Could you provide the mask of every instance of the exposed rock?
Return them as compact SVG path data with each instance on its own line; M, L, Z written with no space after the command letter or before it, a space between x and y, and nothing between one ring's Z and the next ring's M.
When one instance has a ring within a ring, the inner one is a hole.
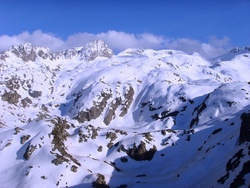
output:
M92 134L91 139L96 139L96 138L98 135L97 129L94 129L94 127L92 127Z
M114 141L117 137L116 133L112 132L107 132L106 135L106 139L110 139L110 141Z
M19 132L24 130L23 129L19 127L17 127L13 130L15 130L14 135L18 135L16 134L21 133Z
M170 111L168 109L167 111L163 111L159 117L159 114L155 114L151 116L152 118L152 119L156 120L160 119L164 119L168 117L176 117L179 113L179 111L168 112Z
M87 111L80 111L76 117L74 118L80 123L84 123L86 121L90 121L90 120L98 118L100 116L107 104L108 99L111 98L112 94L103 92L101 93L102 101L98 103L96 101L95 104L91 108L86 110Z
M166 130L161 130L161 134L165 136L166 134Z
M151 161L154 155L157 150L156 146L154 144L152 149L151 147L149 151L146 150L146 145L142 140L140 144L140 146L139 144L137 148L135 144L134 144L133 148L128 148L130 149L126 150L127 155L131 158L137 161L141 161L146 160Z
M127 112L129 108L133 101L134 91L134 90L132 86L130 86L127 92L126 94L125 92L125 101L123 101L123 106L122 111L119 116L122 117L127 114Z
M97 188L110 188L110 186L106 184L105 178L104 175L100 174L97 174L97 179L93 182L92 183L92 187Z
M250 113L245 113L241 114L241 121L242 119L240 130L239 144L243 144L242 143L247 141L248 143L250 140Z
M82 127L78 129L79 141L80 143L84 141L85 142L87 142L89 138L93 139L97 139L96 138L98 135L98 127L97 129L95 128L91 125L86 125L88 126L82 126Z
M243 153L243 149L242 149L238 151L228 162L226 166L226 170L228 171L233 170L238 167L240 163L240 159L242 158L244 154Z
M107 145L108 148L111 148L114 144L111 142L110 141Z
M78 167L74 165L71 166L71 171L73 172L77 172Z
M98 152L102 152L103 147L101 146L99 146L97 150Z
M10 104L15 104L19 102L19 98L21 97L16 91L14 92L10 92L12 91L8 92L4 91L6 92L2 95L2 100L5 101L6 101Z
M25 152L23 156L24 158L24 159L28 160L31 156L32 154L35 150L36 149L37 149L36 145L34 146L30 144L29 143L28 147L27 147Z
M240 187L244 185L246 186L250 186L248 185L246 185L245 182L245 175L250 173L250 160L246 162L243 165L242 169L231 184L230 183L230 188Z
M24 108L29 106L29 104L32 104L31 98L30 100L27 96L25 99L24 97L21 101L21 103Z
M115 133L118 133L122 135L128 135L128 133L126 131L118 129L114 129Z
M216 134L222 131L222 128L217 128L219 129L214 130L211 134L215 135Z
M209 93L202 103L195 108L192 114L193 116L196 111L196 117L191 120L190 124L190 128L191 128L195 125L197 125L199 121L199 117L202 111L206 109L207 106L206 103L205 103L208 98L209 98L210 94Z
M220 178L218 179L218 183L222 184L226 183L225 182L229 177L230 171L234 171L239 166L241 161L239 160L244 157L243 150L242 148L241 150L240 150L227 162L226 167L226 174Z
M26 136L22 136L21 139L21 144L24 144L30 137L30 135L24 135Z
M0 53L0 60L6 61L4 60L6 60L6 58L10 57L8 55L4 53Z
M16 56L20 58L25 62L31 61L35 61L36 57L37 57L35 52L31 44L29 43L26 43L22 44L18 46L12 47L11 52L15 54Z
M107 44L103 43L105 42L100 40L95 40L86 44L84 48L81 51L82 55L85 59L87 61L91 61L95 59L97 57L105 57L109 58L112 57L113 53L111 49L108 48Z
M42 95L42 91L37 91L29 90L29 95L34 98L37 98L41 96Z
M20 78L19 78L16 76L12 76L11 79L8 80L4 82L4 83L8 89L10 89L12 91L18 90L20 88L20 84L19 81L20 83Z
M82 143L83 141L86 142L88 138L88 136L82 133L84 132L79 128L78 131L79 138L79 142Z
M43 176L40 177L45 180L48 179L47 177L43 175Z
M106 117L105 116L103 123L104 121L105 125L109 125L111 121L115 118L115 112L119 105L121 105L122 101L120 97L118 98L116 98L115 101L112 102L109 109L107 114Z
M60 164L62 164L64 162L69 162L69 159L61 155L56 153L55 156L56 158L51 161L51 162L57 166Z
M149 141L152 141L153 139L151 134L149 133L151 132L146 132L148 133L144 133L145 138Z
M81 164L71 155L67 152L67 149L64 143L64 141L66 141L69 134L66 130L67 128L68 130L71 126L66 120L59 117L55 118L57 119L50 120L52 121L50 122L54 124L54 129L53 129L51 134L54 136L52 142L52 143L54 146L51 151L55 151L57 150L61 153L59 154L56 153L56 159L55 159L51 162L57 165L60 164L65 161L66 162L68 162L70 160L72 161L79 166L81 166Z
M41 109L44 111L48 112L48 108L43 104L42 103Z

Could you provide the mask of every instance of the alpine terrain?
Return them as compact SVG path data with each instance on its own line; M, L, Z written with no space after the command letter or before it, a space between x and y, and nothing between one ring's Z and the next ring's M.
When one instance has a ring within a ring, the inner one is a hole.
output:
M250 47L235 48L223 56L208 60L196 53L190 54L174 50L128 49L116 55L107 46L103 41L95 40L83 46L53 53L50 49L25 43L11 48L0 55L0 188L16 188L65 187L78 188L83 187L122 188L129 187L160 188L173 187L177 188L190 187L249 187L250 181Z

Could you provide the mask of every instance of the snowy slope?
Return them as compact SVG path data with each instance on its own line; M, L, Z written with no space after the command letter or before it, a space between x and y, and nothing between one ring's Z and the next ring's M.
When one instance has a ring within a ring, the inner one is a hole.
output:
M1 187L127 187L246 187L250 185L250 99L250 53L249 48L233 50L224 56L208 61L196 53L190 55L183 52L174 50L128 49L115 56L103 41L94 41L83 46L60 52L51 52L48 48L35 47L28 43L13 47L0 55L0 103L1 107L0 116L0 183Z

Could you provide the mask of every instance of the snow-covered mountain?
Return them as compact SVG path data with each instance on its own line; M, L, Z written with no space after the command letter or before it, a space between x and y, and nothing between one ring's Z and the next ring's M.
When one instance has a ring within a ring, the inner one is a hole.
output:
M115 56L103 41L94 41L82 47L70 49L63 52L51 52L48 48L32 46L28 43L13 47L0 55L0 160L0 187L74 187L177 187L248 187L250 183L250 75L250 53L249 48L234 50L223 56L212 60L206 60L197 53L189 54L174 50L128 49Z

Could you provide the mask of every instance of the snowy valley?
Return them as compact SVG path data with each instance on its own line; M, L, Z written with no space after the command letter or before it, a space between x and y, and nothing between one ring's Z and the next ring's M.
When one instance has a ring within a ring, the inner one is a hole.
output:
M176 50L128 49L115 55L103 41L97 40L89 43L82 47L73 48L62 52L52 52L47 48L32 45L28 43L13 47L0 54L0 160L0 188L17 187L69 187L73 188L88 187L134 187L173 187L177 188L190 187L248 187L250 183L250 72L250 47L236 48L224 55L213 59L205 59L197 53L189 54Z

